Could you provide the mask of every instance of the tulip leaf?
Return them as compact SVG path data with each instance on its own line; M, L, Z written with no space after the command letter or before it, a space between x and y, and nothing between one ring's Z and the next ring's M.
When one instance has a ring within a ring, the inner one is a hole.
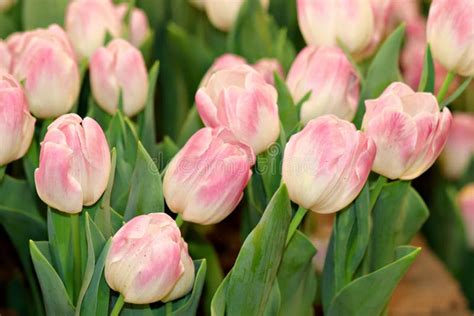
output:
M102 109L93 98L92 94L88 97L87 104L87 116L92 118L97 121L98 124L105 130L107 129L112 119L112 115L111 115Z
M435 79L435 73L434 64L430 47L429 43L426 48L425 52L423 68L419 85L418 90L419 91L434 93Z
M6 38L17 30L17 28L14 21L11 17L4 14L0 13L0 38Z
M160 171L162 172L164 171L166 167L175 155L179 152L179 148L173 141L170 137L166 136L165 136L162 142L160 142L157 146L158 160L157 158L156 164Z
M232 270L231 270L224 279L220 285L215 293L211 303L211 315L214 316L224 316L227 314L225 313L226 307L226 295Z
M177 146L182 147L192 135L204 126L197 110L196 105L195 104L188 112L187 116L181 129L179 135L177 139Z
M467 78L466 78L462 84L456 89L454 93L453 93L447 98L442 102L441 107L442 108L450 104L456 100L464 91L470 84L473 78L472 76Z
M42 291L47 315L74 315L74 308L67 292L61 279L47 258L50 256L47 242L38 242L30 241L30 250L31 256Z
M69 2L68 0L22 0L22 15L23 27L25 30L29 30L42 27L45 28L52 24L56 24L63 25L66 8Z
M30 190L34 192L36 189L35 185L34 174L35 170L39 167L39 145L36 139L35 135L28 150L22 160L23 166L25 173L26 178L30 186Z
M278 102L279 116L281 120L282 125L287 135L290 135L290 133L295 127L299 122L299 114L298 109L295 104L290 92L284 81L280 77L278 74L275 74L274 79L275 83L275 87L278 93Z
M272 287L268 301L265 307L265 309L263 315L265 316L269 316L278 315L280 310L281 304L281 295L278 280L275 280Z
M164 205L163 192L160 173L158 168L140 141L137 148L138 149L135 167L130 180L130 191L127 206L124 215L124 220L127 221L138 215L164 211Z
M229 315L260 315L263 313L271 295L273 285L277 277L278 268L283 255L288 228L291 220L292 212L286 186L283 183L271 200L264 213L260 221L246 239L240 251L234 266L232 270L226 292L226 310Z
M156 84L158 76L159 68L159 63L157 60L152 67L148 75L148 94L146 104L144 109L138 116L138 126L140 139L146 149L150 153L153 157L155 153L156 136L155 115L155 96Z

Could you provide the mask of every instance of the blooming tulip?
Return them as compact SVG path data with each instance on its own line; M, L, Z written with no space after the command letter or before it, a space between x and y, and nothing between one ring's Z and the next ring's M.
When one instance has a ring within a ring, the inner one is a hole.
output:
M465 232L466 230L468 245L474 249L474 183L470 183L463 188L460 192L458 196L458 200L461 211L461 214L464 220Z
M10 52L6 43L0 40L0 72L2 71L9 72L10 70L11 63L12 57Z
M259 60L254 64L252 66L255 70L261 74L266 82L272 85L274 85L274 74L277 73L280 77L284 77L284 74L283 69L281 65L278 61L277 59L268 58L264 58Z
M97 122L90 118L81 119L77 114L66 114L55 120L49 127L41 146L39 167L35 172L35 179L38 195L45 203L58 210L68 213L79 213L84 205L89 206L95 204L106 189L111 165L109 148L103 131Z
M144 11L138 8L133 8L130 14L129 21L127 38L135 47L139 48L143 43L146 39L150 31L148 19ZM124 21L129 5L125 3L123 3L116 6L116 11L119 16L120 20Z
M118 37L121 33L121 22L119 16L115 10L111 0L73 0L68 5L65 18L65 28L77 54L81 58L88 58L94 53L96 49L104 45L107 33L113 37Z
M95 99L102 108L108 113L113 114L117 111L119 102L120 93L122 93L123 103L123 110L125 114L130 117L134 116L144 108L147 99L148 87L148 79L147 72L143 57L139 50L126 41L121 39L114 39L106 48L102 47L97 50L91 58L90 69L90 74L92 90Z
M356 114L359 96L359 78L354 67L347 58L341 49L334 47L322 47L308 46L300 52L292 65L287 78L287 84L295 102L299 101L311 90L310 98L302 105L300 117L304 125L312 119L325 114L333 114L345 120L351 121Z
M468 168L474 156L474 115L467 113L458 114L454 113L453 117L451 130L445 147L440 157L441 166L444 173L449 179L459 179Z
M433 0L431 5L428 19L427 30L428 41L431 46L433 57L449 70L464 76L474 76L474 70L474 1L470 0Z
M233 132L240 141L250 145L257 155L266 150L278 137L280 129L277 102L277 92L273 86L265 82L264 77L248 65L240 65L214 72L207 83L198 90L195 98L198 111L205 125L211 127L226 126Z
M0 12L6 12L8 10L15 4L16 0L0 0Z
M0 70L0 133L1 137L0 156L0 166L6 165L10 162L20 158L25 154L29 147L33 136L34 130L35 120L30 114L28 110L27 100L19 83L10 75Z
M445 145L450 129L452 118L450 111L445 107L441 113L435 97L429 93L414 92L411 88L402 83L396 82L390 85L379 98L365 101L366 113L363 119L362 128L374 141L377 147L377 153L373 167L374 171L391 179L411 180L417 177L427 170L434 162Z
M53 25L46 29L39 29L29 32L14 34L7 39L8 47L12 53L13 59L11 67L13 74L17 80L23 83L30 110L38 118L54 118L70 111L78 97L80 88L80 76L75 56L64 32L59 26Z
M236 20L238 16L239 11L241 7L245 0L221 0L217 1L213 0L209 1L205 0L204 3L205 10L210 21L216 28L222 31L229 31L232 27ZM269 0L260 0L262 7L266 10L269 5Z
M182 239L180 231L173 219L164 213L152 213L135 217L125 224L113 237L111 247L105 262L105 277L108 284L112 289L122 294L125 302L136 304L147 304L159 301L170 301L185 295L191 290L194 282L194 264L188 253L187 243Z
M169 164L163 182L163 193L168 206L172 211L181 215L184 220L206 225L219 222L229 215L235 208L243 196L243 191L250 178L252 173L250 169L255 162L255 158L251 148L244 144L238 142L230 131L224 128L203 128L194 134Z
M308 123L302 131L293 135L286 146L284 154L282 170L282 177L288 188L290 199L301 206L312 211L325 214L337 212L352 202L362 189L370 172L376 151L373 141L361 132L356 130L354 125L333 115L325 115L312 120Z

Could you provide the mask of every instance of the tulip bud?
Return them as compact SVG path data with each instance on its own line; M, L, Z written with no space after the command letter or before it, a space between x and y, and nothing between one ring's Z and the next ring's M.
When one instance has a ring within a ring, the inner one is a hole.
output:
M241 7L245 0L230 0L208 1L205 0L204 3L205 10L210 21L216 28L222 31L229 31L234 24L238 16ZM269 6L269 0L260 0L262 7L266 10Z
M255 157L250 147L237 141L232 133L224 128L203 128L194 134L170 163L167 168L163 183L163 193L168 206L174 212L180 214L185 221L193 222L206 225L220 222L233 211L243 196L243 191L250 178L252 173L250 169L255 162Z
M376 151L373 141L361 132L356 130L355 126L351 123L331 115L325 115L310 121L301 132L294 134L287 143L284 154L282 170L282 179L286 183L291 200L303 207L312 211L325 214L337 212L345 207L353 201L362 189L370 172Z
M450 179L459 179L468 168L474 156L474 115L467 113L455 113L453 116L452 125L446 145L440 157L441 164L443 173Z
M188 253L187 243L182 239L180 231L176 224L170 216L164 213L152 213L135 217L125 224L113 237L111 246L105 262L105 277L108 284L112 289L122 294L125 302L135 304L147 304L159 301L170 301L183 296L191 290L194 282L194 264Z
M13 57L13 61L11 66L13 74L17 80L23 83L31 112L38 118L54 118L66 113L72 108L79 95L80 87L80 76L74 53L63 30L58 25L53 25L46 29L40 29L20 34L14 34L8 38L7 42Z
M263 76L246 64L213 72L207 83L198 90L195 99L198 111L205 125L211 127L225 126L233 132L239 141L249 144L256 154L263 152L278 138L280 129L277 102L277 92L273 86L265 82Z
M26 152L30 146L34 131L35 119L30 114L28 110L27 100L19 83L10 75L0 70L0 133L1 137L0 156L0 166L3 166L22 157Z
M115 11L111 0L73 0L68 5L65 18L65 28L77 54L81 58L89 58L94 53L96 49L104 45L107 34L113 37L118 37L121 33L121 24L119 16Z
M16 0L0 0L0 12L5 12L9 10L16 2Z
M150 31L148 19L144 11L138 8L133 8L130 14L128 28L127 33L127 37L131 44L138 48L141 46L146 39ZM115 7L116 12L123 24L130 5L123 3Z
M449 109L445 108L440 112L437 100L431 93L414 92L410 87L402 83L396 82L390 85L379 98L365 101L366 111L363 121L362 127L366 134L373 139L377 147L377 153L372 170L391 179L411 180L419 176L431 166L439 155L445 144L450 130L452 118Z
M430 43L433 57L449 70L457 73L463 76L474 76L474 20L473 16L474 8L474 1L470 0L433 0L429 12L427 28L428 42Z
M216 58L214 62L208 70L201 81L200 86L206 86L212 74L220 70L231 68L235 66L242 65L246 65L247 63L246 59L240 56L228 53Z
M252 65L254 69L262 75L265 81L269 84L274 85L274 74L276 73L282 78L284 78L284 73L283 68L277 59L266 58L258 60L255 64Z
M464 220L465 232L466 230L468 244L470 248L474 249L474 183L470 183L463 188L460 192L458 196L458 200L462 216Z
M302 105L300 116L302 123L305 124L314 118L327 114L333 114L340 118L351 121L356 114L359 96L359 78L354 67L347 58L341 49L334 47L322 47L308 46L299 53L292 65L287 78L287 84L295 102L299 101L311 90L310 98Z
M148 79L147 72L143 57L139 50L126 41L121 39L114 39L106 48L102 47L97 50L91 58L90 67L90 76L93 95L98 104L107 112L112 115L117 111L120 97L120 93L122 93L123 105L124 114L130 117L134 116L144 108L147 99L148 87Z
M5 42L0 40L0 72L4 71L5 72L9 72L12 60L12 57L7 45Z
M45 203L58 210L68 213L77 213L81 212L83 205L90 206L97 202L105 190L108 182L111 164L109 148L103 131L97 122L90 118L81 119L77 114L66 114L55 120L49 127L41 146L39 167L35 172L35 181L38 195Z

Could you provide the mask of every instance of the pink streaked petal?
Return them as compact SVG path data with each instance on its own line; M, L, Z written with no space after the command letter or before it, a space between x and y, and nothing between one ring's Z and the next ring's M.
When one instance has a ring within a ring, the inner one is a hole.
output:
M114 71L114 56L105 48L99 48L93 55L90 62L90 75L92 91L95 99L104 110L110 114L116 113L119 96L119 84L117 78L113 75Z
M365 101L366 112L365 112L362 125L362 129L365 129L367 125L373 119L380 114L385 111L392 111L396 112L399 111L403 111L403 105L401 99L397 96L393 94L385 94L387 95L382 94L382 96L376 99L370 100Z
M200 116L206 126L215 127L219 125L217 118L217 110L216 105L203 88L200 88L197 92L195 98L196 106Z

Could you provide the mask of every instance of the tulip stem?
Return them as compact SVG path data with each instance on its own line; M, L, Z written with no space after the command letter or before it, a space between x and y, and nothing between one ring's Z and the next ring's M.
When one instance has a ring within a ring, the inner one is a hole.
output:
M446 76L440 89L437 96L437 100L441 107L441 103L444 99L453 80L455 76L455 73L451 71L446 75Z
M124 297L121 293L118 298L110 315L111 316L118 316L120 313L124 304Z
M71 214L71 229L73 249L73 253L74 257L73 262L74 276L73 281L74 279L74 293L75 293L74 297L77 298L79 295L80 290L82 281L81 274L81 261L82 261L81 257L80 236L80 229L79 214Z
M300 206L297 211L295 215L290 223L286 240L285 246L287 246L297 229L299 225L308 211L307 209Z
M183 220L183 219L179 213L175 219L176 225L179 227L181 227L184 221Z
M372 210L382 190L383 186L387 183L387 179L385 176L379 175L379 176L371 191L370 198L370 208L368 209Z

